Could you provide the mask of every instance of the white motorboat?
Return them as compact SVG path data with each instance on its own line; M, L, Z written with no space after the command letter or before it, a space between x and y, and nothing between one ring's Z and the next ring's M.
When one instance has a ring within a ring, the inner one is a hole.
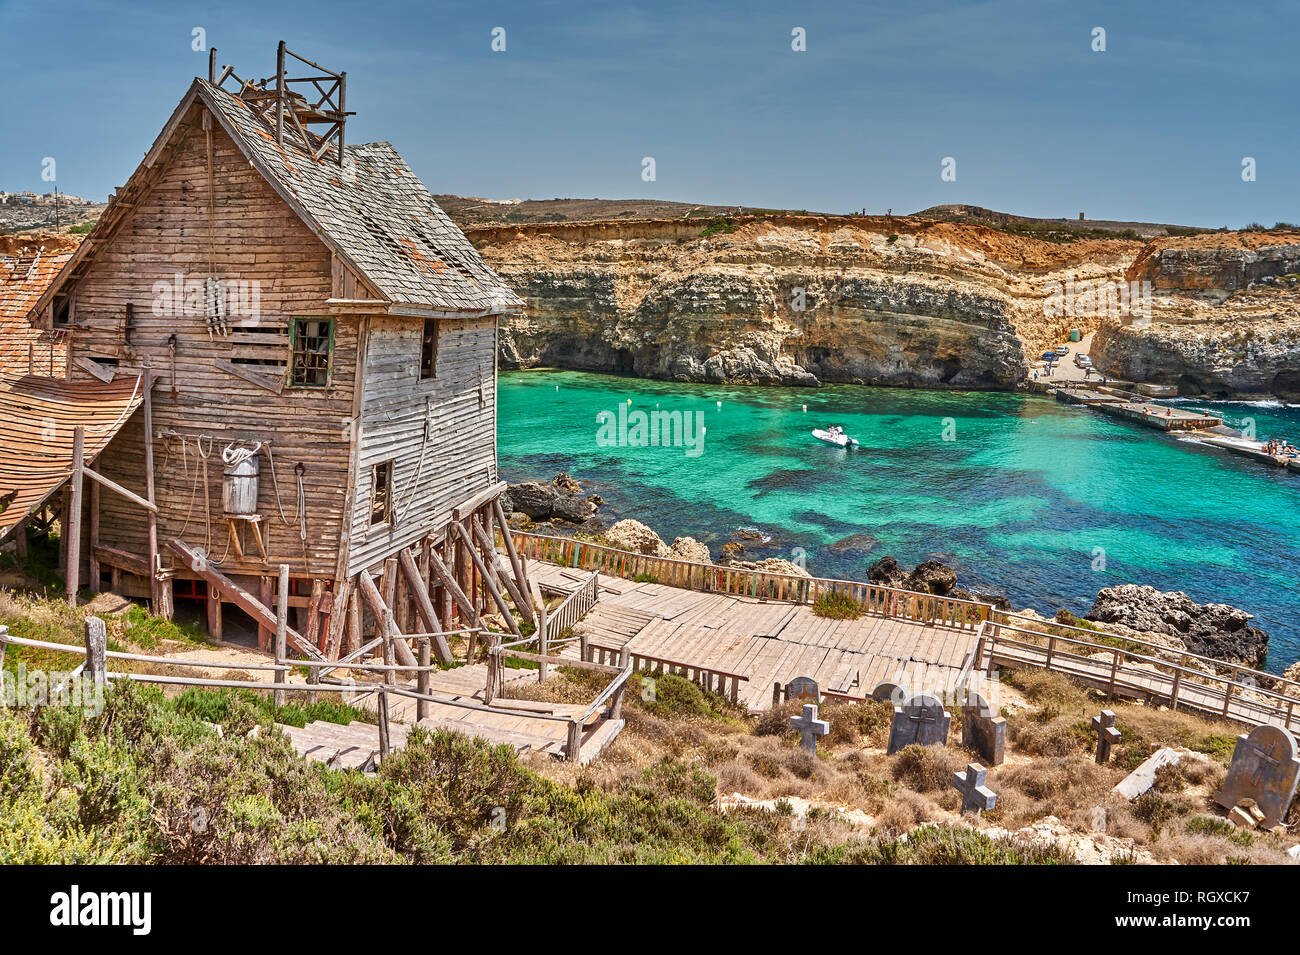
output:
M857 447L859 442L855 439L847 436L839 426L832 426L827 429L815 429L811 432L814 437L824 442L840 447Z

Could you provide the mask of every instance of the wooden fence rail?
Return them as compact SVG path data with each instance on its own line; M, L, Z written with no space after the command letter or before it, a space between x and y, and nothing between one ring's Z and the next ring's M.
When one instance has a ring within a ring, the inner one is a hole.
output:
M518 552L530 558L628 579L640 578L683 589L797 603L813 603L825 593L838 593L850 598L868 613L975 631L994 611L990 604L957 598L920 593L856 581L789 575L638 554L587 541L511 531Z

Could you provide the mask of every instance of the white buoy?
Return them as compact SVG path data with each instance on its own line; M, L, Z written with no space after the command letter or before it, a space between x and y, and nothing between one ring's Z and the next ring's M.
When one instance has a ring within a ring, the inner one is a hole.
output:
M802 408L803 412L806 413L807 411L807 405L803 403Z
M716 403L718 409L720 409L722 405L722 403L719 399Z
M630 398L628 398L626 403L630 406L632 403L632 399Z

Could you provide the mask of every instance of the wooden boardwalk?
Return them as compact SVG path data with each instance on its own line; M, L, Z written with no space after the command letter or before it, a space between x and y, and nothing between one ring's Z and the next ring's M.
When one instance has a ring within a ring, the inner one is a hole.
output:
M626 648L629 654L671 668L740 676L738 701L752 711L766 710L772 705L773 686L803 675L817 681L823 692L855 699L866 699L880 683L899 683L914 692L952 690L975 649L977 631L925 624L900 618L869 615L853 620L832 620L815 615L809 605L689 590L601 575L598 603L577 628L598 660L603 652L612 657ZM530 576L549 590L573 590L589 573L536 560L530 562ZM578 644L571 641L561 653L576 659Z

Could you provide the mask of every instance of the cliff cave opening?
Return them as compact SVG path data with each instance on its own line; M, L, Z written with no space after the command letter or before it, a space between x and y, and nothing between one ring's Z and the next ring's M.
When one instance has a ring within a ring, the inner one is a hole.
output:
M1271 388L1275 396L1281 400L1289 403L1300 402L1300 369L1288 369L1278 373L1273 380Z
M634 374L635 370L635 360L632 352L628 349L618 349L614 355L613 372L620 374Z

